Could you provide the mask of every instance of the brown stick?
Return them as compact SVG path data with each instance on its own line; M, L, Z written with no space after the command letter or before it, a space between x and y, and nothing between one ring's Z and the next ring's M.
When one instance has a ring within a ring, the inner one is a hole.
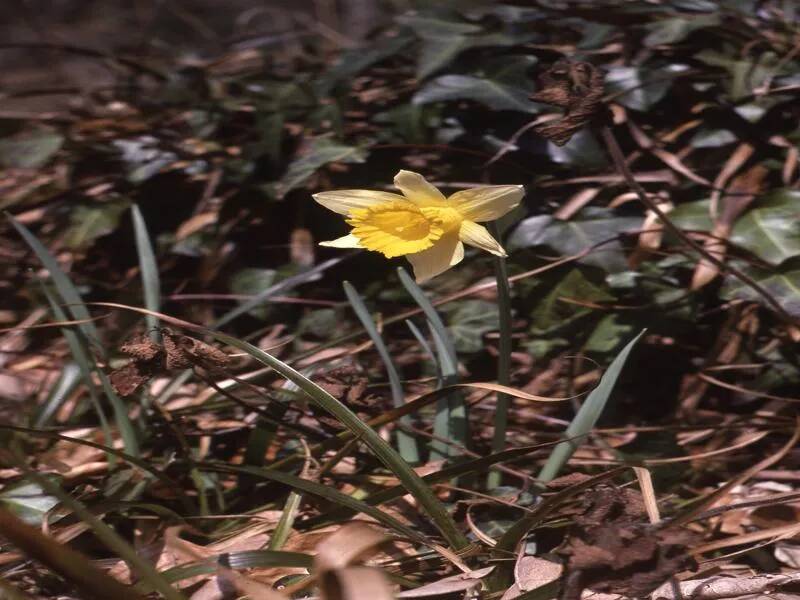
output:
M605 125L601 128L601 135L615 166L642 203L650 210L656 214L665 227L710 263L714 265L722 271L731 274L753 290L765 300L768 305L774 309L783 320L790 324L796 324L798 320L784 310L781 304L763 287L746 274L734 267L718 259L671 221L661 209L648 196L640 184L636 181L628 167L621 149L614 135L609 126Z

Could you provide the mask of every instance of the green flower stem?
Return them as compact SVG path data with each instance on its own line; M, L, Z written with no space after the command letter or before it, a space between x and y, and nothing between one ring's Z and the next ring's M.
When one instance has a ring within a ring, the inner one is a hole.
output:
M512 327L511 302L511 293L507 270L506 259L502 257L495 257L495 270L497 285L499 320L499 338L497 383L508 387L510 383L511 354L512 346L511 331ZM491 449L493 453L501 452L506 444L508 417L511 398L506 394L498 393L494 418L494 430ZM489 490L501 484L502 473L498 471L491 471L487 477L487 485ZM500 239L500 233L496 223L491 223L489 227L492 234L496 239Z

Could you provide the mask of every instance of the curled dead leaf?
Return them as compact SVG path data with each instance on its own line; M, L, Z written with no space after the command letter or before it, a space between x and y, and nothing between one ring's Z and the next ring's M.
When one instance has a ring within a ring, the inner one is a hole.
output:
M512 600L525 593L542 587L558 580L563 572L563 565L544 559L532 556L521 556L517 561L514 572L515 582L502 596L501 600Z
M531 100L563 108L564 113L559 121L542 123L534 127L535 131L558 146L564 145L571 139L572 135L589 123L598 113L604 91L604 74L601 70L586 62L574 62L560 59L539 76L539 90L530 96Z
M129 396L153 376L166 372L190 368L194 366L218 368L227 364L229 360L227 354L210 345L189 336L177 334L168 328L162 328L160 332L162 337L162 343L157 343L146 336L139 336L121 345L119 351L132 359L129 363L111 372L109 378L112 386L120 396Z
M488 575L494 568L493 566L462 573L448 577L436 582L431 583L409 590L404 591L396 595L399 598L420 598L440 595L469 590L481 585L481 580Z
M323 600L393 600L394 596L392 588L383 572L378 569L364 566L353 566L327 571L321 576L320 585L320 595Z
M727 243L737 219L752 202L760 191L768 171L764 166L757 164L733 180L727 193L721 201L722 205L716 214L711 234L704 242L704 247L707 252L722 262L727 254ZM701 259L696 266L691 283L691 289L695 290L704 286L716 278L719 274L719 267L705 259Z
M374 553L377 547L387 540L386 536L367 524L358 522L353 522L341 528L317 545L314 563L316 572L344 568L357 560L361 560Z

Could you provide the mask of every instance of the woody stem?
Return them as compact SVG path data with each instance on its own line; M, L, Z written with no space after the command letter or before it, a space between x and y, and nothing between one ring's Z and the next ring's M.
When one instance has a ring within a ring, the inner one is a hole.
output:
M768 291L745 273L721 260L713 254L707 251L704 247L671 221L653 200L648 197L644 189L635 179L626 162L621 149L614 135L609 126L605 125L601 128L601 135L609 153L617 169L642 203L655 214L667 229L710 263L716 266L722 272L726 272L738 279L763 298L766 303L776 311L781 319L793 325L796 321Z

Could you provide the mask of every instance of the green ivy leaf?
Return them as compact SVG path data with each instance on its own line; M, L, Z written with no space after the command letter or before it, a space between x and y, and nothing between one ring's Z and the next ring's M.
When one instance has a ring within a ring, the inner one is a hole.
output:
M622 344L630 338L634 328L633 324L621 322L620 316L616 314L609 314L601 318L586 342L584 348L585 352L601 354L609 354L618 350Z
M770 264L777 265L800 254L800 210L797 205L800 200L800 191L783 189L774 192L760 199L741 217L735 223L730 238L730 242L747 250ZM684 229L696 231L710 231L713 226L709 215L710 201L704 200L680 205L669 214L672 222Z
M531 313L531 332L535 334L542 334L563 329L579 318L591 313L593 309L568 301L573 300L591 303L609 302L615 299L604 288L589 279L583 271L577 268L571 270L550 289L535 306Z
M251 268L245 268L238 271L232 275L229 282L229 286L232 293L243 295L254 296L276 283L280 278L278 272L273 269ZM259 319L265 319L269 313L270 307L269 303L265 303L265 305L257 307L247 313Z
M43 167L63 145L64 137L56 132L42 128L37 128L28 130L18 135L0 139L0 166L7 168L33 169Z
M745 248L770 264L777 265L790 258L800 255L800 191L792 190L779 190L762 199L736 222L730 239L732 243Z
M619 217L609 210L601 208L586 208L569 221L558 220L548 215L541 215L528 218L521 222L509 238L508 246L511 250L542 245L550 247L563 255L577 254L598 243L609 241L596 251L579 260L583 264L595 266L612 273L627 270L627 265L622 246L619 241L612 238L641 226L641 219L636 217Z
M342 310L335 308L323 308L306 313L300 320L297 327L297 331L300 335L308 333L318 338L325 339L330 339L339 334L341 324L343 319Z
M45 493L39 484L24 482L8 485L0 494L0 504L15 514L28 524L39 527L42 523L43 519L48 512L59 503L59 499Z
M710 216L710 200L703 200L701 201L691 202L678 205L668 214L669 218L674 224L683 229L691 231L710 231L712 227L712 222Z
M696 54L695 58L708 65L725 69L730 77L725 82L728 93L732 100L738 100L751 94L765 82L767 78L772 76L779 59L775 53L768 51L744 58L740 58L740 53L734 51L729 47L722 52L707 49Z
M786 312L795 317L800 317L800 264L796 259L786 263L776 270L761 269L742 264L736 265L744 272L769 292L781 305ZM736 278L727 276L720 294L727 299L743 299L763 303L763 298Z
M604 166L608 163L605 152L594 136L585 129L576 133L565 145L561 146L548 142L547 151L552 161L556 163L576 167L595 168Z
M531 91L497 81L470 75L445 75L436 78L431 81L415 94L412 100L413 104L421 104L457 100L471 100L485 105L494 110L506 110L530 113L535 113L539 111L539 106L527 99Z
M690 141L690 145L695 148L715 148L735 142L737 138L732 132L726 129L701 129L693 137Z
M356 163L365 162L367 154L364 149L356 146L350 146L339 143L326 138L317 138L311 142L310 147L304 155L291 163L286 173L280 181L275 184L271 184L267 189L272 192L278 197L282 197L290 191L300 186L306 181L319 169L325 165L333 162Z
M452 305L447 312L449 330L457 352L462 353L473 353L481 351L484 347L483 336L490 331L498 330L499 320L496 304L480 300L469 300Z
M720 16L716 13L701 15L693 15L691 18L687 17L680 17L668 18L650 23L644 27L650 32L643 40L644 45L650 47L675 43L683 41L689 34L696 30L718 25L720 21Z
M673 83L673 77L688 69L687 65L671 64L663 68L657 69L652 68L644 69L637 67L614 67L608 70L606 81L608 91L612 93L619 93L615 100L633 110L645 111L662 99Z
M122 215L128 208L130 203L126 201L118 201L92 205L82 205L74 207L70 213L70 225L65 234L64 244L71 249L84 249L90 246L98 238L111 233L117 229Z
M311 83L317 96L327 96L335 86L349 80L370 66L397 54L413 41L413 37L407 33L390 37L386 36L374 41L372 45L366 48L360 47L344 52L335 63Z

